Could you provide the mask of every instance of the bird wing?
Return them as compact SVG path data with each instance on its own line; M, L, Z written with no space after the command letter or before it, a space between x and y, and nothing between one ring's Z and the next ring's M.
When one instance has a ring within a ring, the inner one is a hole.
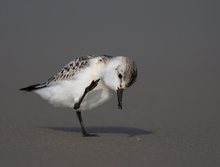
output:
M44 88L53 84L54 83L56 83L56 81L65 80L71 79L79 70L87 66L89 66L90 62L90 59L97 57L100 57L102 61L106 61L107 59L112 58L112 56L102 55L87 55L82 57L76 58L70 62L59 72L47 80L48 81L43 83L31 85L20 89L22 91L33 91L39 89Z
M71 79L79 70L85 68L87 66L89 66L90 62L89 60L94 58L97 57L101 57L102 59L111 58L111 56L103 55L100 56L96 55L89 55L85 56L76 58L70 62L59 72L47 80L47 85L50 85L56 82L56 81L65 80Z

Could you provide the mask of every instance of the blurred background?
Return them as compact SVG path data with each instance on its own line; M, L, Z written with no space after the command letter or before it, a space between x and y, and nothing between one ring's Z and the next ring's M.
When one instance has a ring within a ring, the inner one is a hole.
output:
M86 166L140 166L220 166L220 112L220 79L219 75L220 71L220 3L216 0L166 0L109 1L101 0L86 1L70 0L40 0L36 1L18 0L0 0L0 62L1 78L0 87L1 91L0 98L0 166L50 166L71 165ZM101 138L82 138L78 122L74 112L70 109L54 108L35 94L19 92L19 88L44 81L57 72L66 64L73 59L88 54L105 54L115 56L121 55L130 57L136 61L139 70L137 83L124 93L124 111L118 111L116 97L109 102L93 110L82 114L89 131L100 134Z

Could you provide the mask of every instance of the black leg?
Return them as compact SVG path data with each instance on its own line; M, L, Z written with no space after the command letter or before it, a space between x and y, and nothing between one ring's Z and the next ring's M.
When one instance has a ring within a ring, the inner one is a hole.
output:
M82 134L84 137L90 137L99 136L95 134L90 134L85 130L83 122L81 115L81 111L76 111L78 119L80 123Z
M75 102L74 109L79 109L82 101L87 93L91 91L97 86L100 79L96 80L95 82L94 79L88 87L87 86L82 96L78 102L76 104Z

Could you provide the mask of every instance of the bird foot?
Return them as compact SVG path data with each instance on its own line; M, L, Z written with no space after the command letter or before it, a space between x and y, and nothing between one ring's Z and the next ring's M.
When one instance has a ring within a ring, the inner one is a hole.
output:
M89 86L84 90L87 92L88 92L92 90L97 86L100 79L99 79L95 81L93 80Z
M83 137L100 137L100 136L96 134L92 134L85 132L84 134L83 132Z

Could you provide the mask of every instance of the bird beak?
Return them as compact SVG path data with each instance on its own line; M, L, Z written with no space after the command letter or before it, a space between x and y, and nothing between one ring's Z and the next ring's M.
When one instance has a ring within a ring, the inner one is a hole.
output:
M119 89L118 87L117 91L118 103L118 108L121 109L122 109L122 101L123 89Z

